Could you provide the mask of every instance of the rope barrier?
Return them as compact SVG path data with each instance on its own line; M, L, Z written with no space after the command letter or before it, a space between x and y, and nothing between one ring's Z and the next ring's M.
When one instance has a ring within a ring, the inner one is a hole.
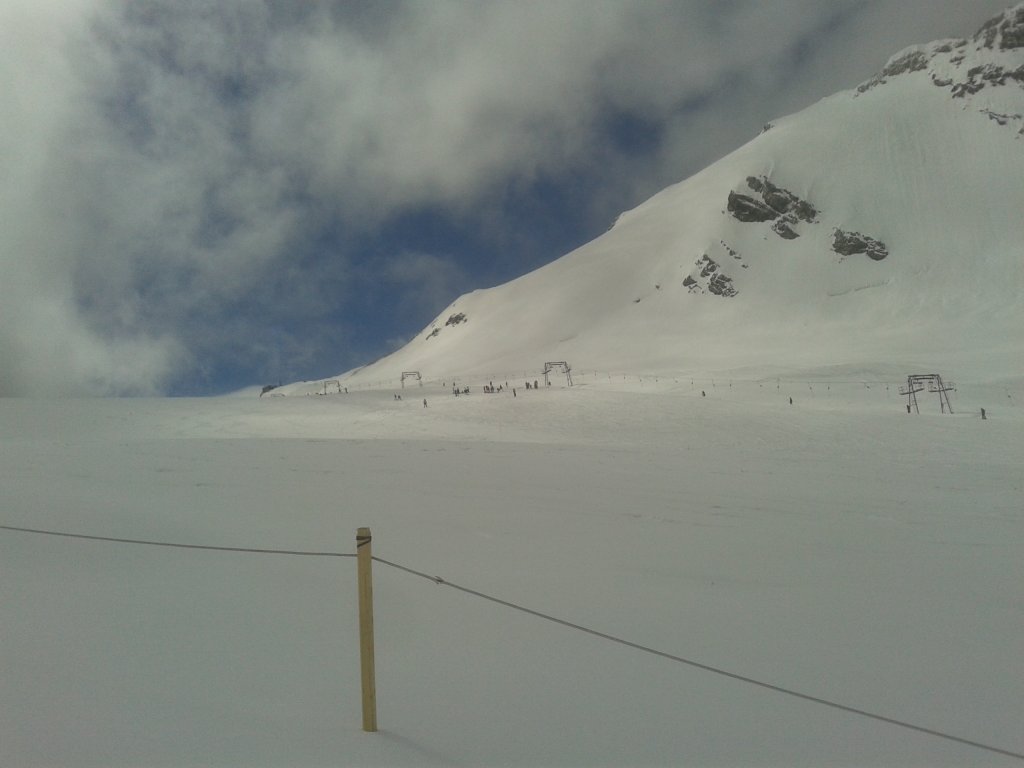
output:
M877 721L1009 757L1024 760L1024 754L917 725L763 681L637 643L516 604L373 555L374 561L424 579L544 620L637 650L724 677ZM12 526L0 525L3 530L89 540L176 548L251 553L328 557L357 557L352 553L232 547L190 544L98 536Z
M265 554L275 554L324 557L355 557L355 554L348 553L286 550L201 545L98 536L19 527L4 525L0 525L0 529L13 531L71 538L122 543L177 548Z
M375 556L373 560L394 568L428 580L530 615L647 653L711 673L818 704L906 729L1021 760L1024 760L1024 754L953 735L829 700L759 680L646 646L605 633L486 594Z

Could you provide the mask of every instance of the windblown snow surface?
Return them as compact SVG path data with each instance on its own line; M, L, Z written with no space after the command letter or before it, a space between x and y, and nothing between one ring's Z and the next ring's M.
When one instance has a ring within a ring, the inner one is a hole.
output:
M1016 764L985 746L1024 754L1024 518L1024 388L1021 277L1023 151L1018 8L968 40L935 43L897 55L879 78L780 121L738 152L625 215L600 239L511 284L463 296L396 354L357 372L243 396L197 400L0 400L0 761L2 766L947 766ZM374 567L379 733L361 731L355 561L348 558L177 549L50 536L11 527L196 545L352 553L359 526L372 528L374 554L399 565L671 656L966 740L970 745L788 695L544 619L378 562ZM913 415L899 389L908 375L932 373L956 384L950 415L926 389ZM569 361L574 385L558 370L544 380L543 363Z
M1007 750L1022 752L1024 592L1022 385L958 385L952 415L939 413L938 395L921 396L922 414L908 415L894 384L843 377L813 382L639 379L590 373L575 385L454 397L439 388L357 392L317 397L175 400L0 401L2 524L104 536L219 546L354 552L356 528L370 525L379 557L525 607L699 663ZM380 732L361 732L355 562L350 559L169 549L0 530L0 764L12 766L855 765L1010 765L1010 758L843 712L703 671L528 615L378 563L374 570Z

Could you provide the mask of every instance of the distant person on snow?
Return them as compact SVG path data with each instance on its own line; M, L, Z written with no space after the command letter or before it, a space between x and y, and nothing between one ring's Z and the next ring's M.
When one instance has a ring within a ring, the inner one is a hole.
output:
M426 408L427 408L427 400L425 399L423 399L423 407Z

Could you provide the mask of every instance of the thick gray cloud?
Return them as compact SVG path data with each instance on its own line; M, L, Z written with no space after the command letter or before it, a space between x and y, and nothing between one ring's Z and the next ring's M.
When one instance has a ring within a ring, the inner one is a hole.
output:
M974 32L1003 2L948 0L688 0L675 3L569 0L506 3L457 1L304 4L239 0L208 3L161 0L9 0L0 9L0 169L0 394L153 393L195 377L216 379L224 369L286 371L324 364L326 374L360 361L346 358L342 348L385 351L395 328L376 342L361 340L345 312L376 281L428 318L472 282L473 262L447 251L365 248L405 213L427 207L455 223L476 221L477 235L508 243L506 207L540 183L572 189L581 220L600 222L700 168L755 135L762 124L867 78L905 45Z

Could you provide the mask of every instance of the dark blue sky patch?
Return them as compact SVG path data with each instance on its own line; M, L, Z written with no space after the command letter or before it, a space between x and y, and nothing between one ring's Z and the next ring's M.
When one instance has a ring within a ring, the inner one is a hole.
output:
M617 111L605 117L601 131L614 151L627 155L645 155L655 152L660 148L666 124L660 120L648 119L634 113Z

